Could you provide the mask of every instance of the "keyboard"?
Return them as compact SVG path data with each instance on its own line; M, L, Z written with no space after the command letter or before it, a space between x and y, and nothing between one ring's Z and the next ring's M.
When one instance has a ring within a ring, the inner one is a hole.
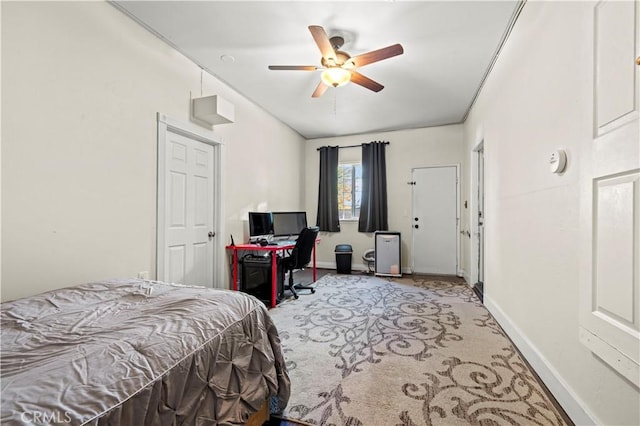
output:
M269 243L269 245L282 246L293 245L297 244L295 240L279 240L277 241L273 241Z

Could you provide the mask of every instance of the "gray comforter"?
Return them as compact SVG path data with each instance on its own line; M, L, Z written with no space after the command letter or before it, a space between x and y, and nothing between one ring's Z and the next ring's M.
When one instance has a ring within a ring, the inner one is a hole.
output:
M255 299L242 293L137 280L120 280L81 285L1 304L1 424L73 424L148 425L192 424L205 425L241 424L269 398L276 409L282 409L288 401L290 386L277 332L264 305Z

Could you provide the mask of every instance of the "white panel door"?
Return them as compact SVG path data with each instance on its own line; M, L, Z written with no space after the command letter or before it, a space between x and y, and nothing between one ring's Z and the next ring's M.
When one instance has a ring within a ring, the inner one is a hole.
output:
M478 257L478 269L477 282L480 286L479 290L483 292L484 278L484 265L485 261L484 257L485 239L485 224L484 207L484 175L484 147L481 147L477 152L478 165L477 168L477 217Z
M591 351L640 388L640 163L639 99L640 87L640 64L635 63L640 54L640 10L637 2L601 1L594 7L594 139L584 150L581 174L581 226L585 250L582 254L580 339Z
M175 283L201 285L211 287L213 283L213 261L214 245L212 241L214 225L214 159L213 146L172 132L167 132L165 156L165 245L164 280Z
M415 273L457 275L458 233L458 173L456 165L439 167L419 168L413 169L413 216L412 220L413 232L413 269Z

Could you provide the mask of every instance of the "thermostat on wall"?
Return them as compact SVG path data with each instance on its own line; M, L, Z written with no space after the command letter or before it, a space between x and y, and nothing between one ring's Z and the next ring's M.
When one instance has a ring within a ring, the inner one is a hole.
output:
M557 150L552 153L549 160L550 170L553 173L561 173L565 170L566 164L566 154L564 150Z

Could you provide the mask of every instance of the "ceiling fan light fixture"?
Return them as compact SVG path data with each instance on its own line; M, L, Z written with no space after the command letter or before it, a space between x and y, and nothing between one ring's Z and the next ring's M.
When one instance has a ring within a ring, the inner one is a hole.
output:
M338 67L332 67L324 70L321 75L321 79L326 85L336 87L342 86L349 82L351 78L351 74L348 70Z

